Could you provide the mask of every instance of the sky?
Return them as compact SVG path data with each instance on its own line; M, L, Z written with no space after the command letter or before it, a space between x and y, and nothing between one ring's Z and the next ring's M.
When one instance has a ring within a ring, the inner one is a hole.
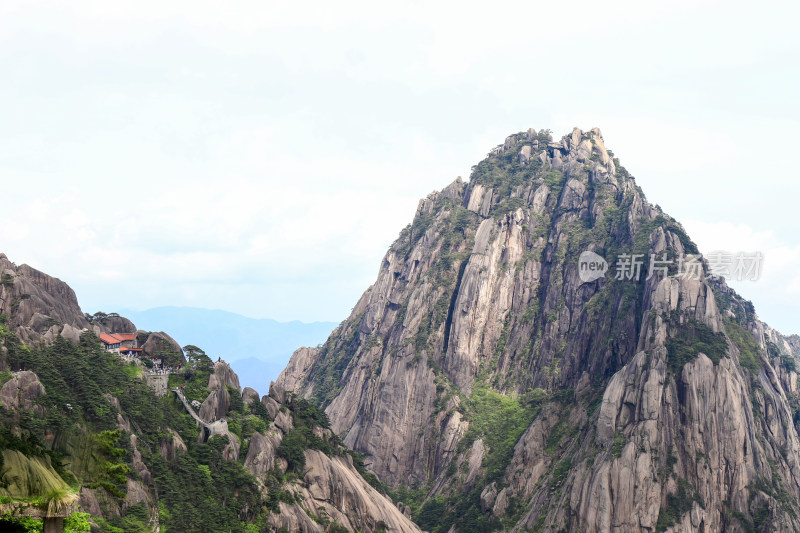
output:
M796 206L800 195L797 158L800 80L800 35L794 27L800 11L790 2L469 2L303 2L105 1L27 2L1 0L0 9L0 252L69 282L86 312L170 305L223 309L258 318L341 321L375 278L382 255L412 217L419 199L462 176L508 135L528 128L549 129L558 137L578 128L600 127L606 142L654 203L682 222L702 250L761 251L765 258L762 279L732 285L753 302L762 319L785 332L800 332L800 240Z

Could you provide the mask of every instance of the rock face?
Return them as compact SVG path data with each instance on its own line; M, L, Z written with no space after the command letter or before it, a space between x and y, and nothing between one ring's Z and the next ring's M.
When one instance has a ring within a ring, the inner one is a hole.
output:
M90 327L80 308L74 291L64 282L41 272L25 264L18 266L8 260L5 254L0 253L0 313L5 315L11 328L25 342L34 343L42 341L48 336L51 340L67 326L71 327L65 336L74 336L74 332Z
M259 401L259 397L258 392L253 389L249 387L245 387L242 392L242 401L248 405Z
M252 436L244 463L245 468L256 478L263 481L266 477L267 473L275 467L275 459L277 450L284 434L281 430L273 429L268 431L265 436L260 433L256 433Z
M35 400L39 397L45 394L45 389L38 377L34 372L28 371L12 372L12 377L0 389L0 402L4 408L11 410L24 409L32 409L38 411L41 415L44 412L41 407L35 404Z
M299 390L302 386L302 378L308 373L318 354L318 350L314 348L301 347L293 353L287 366L281 374L279 380L282 386L288 391Z
M209 390L224 389L227 387L231 387L237 391L241 390L238 377L227 362L219 360L214 365L214 373L210 375L208 387Z
M181 453L185 453L187 451L187 447L183 440L177 432L171 428L167 430L171 434L171 439L166 439L161 442L160 451L161 456L167 461L171 461Z
M205 422L211 422L222 419L228 411L230 406L230 396L227 390L223 388L221 389L214 389L206 398L202 404L198 416Z
M276 384L324 406L334 430L347 445L366 454L366 465L391 486L430 486L420 517L423 528L438 531L471 531L470 521L515 524L512 529L598 532L657 531L794 531L800 529L800 450L796 359L800 343L759 321L752 307L719 279L708 276L709 266L679 224L647 201L633 179L607 149L599 130L576 130L555 142L547 132L514 134L475 167L468 184L459 180L420 201L413 223L404 229L384 258L377 279L319 351L297 350ZM608 272L592 280L581 276L579 259L588 250L608 262ZM641 260L638 277L631 258Z
M420 532L419 528L388 499L369 484L359 473L348 454L330 455L314 449L306 449L304 453L305 465L301 483L288 485L283 488L294 494L295 502L290 504L279 502L279 513L270 515L269 522L277 531L284 527L291 531L320 532L328 531L327 526L309 516L309 510L318 517L323 516L345 528L349 531L375 531ZM286 472L286 461L278 455L278 450L284 438L293 430L292 411L284 402L291 402L280 387L272 385L269 398L278 405L279 414L287 418L289 423L279 424L277 418L265 434L256 433L252 436L244 463L245 468L262 484L267 484L270 471ZM318 438L329 440L333 437L331 431L316 426L313 430Z
M386 497L381 495L361 477L350 462L344 457L329 457L317 450L305 450L305 458L308 471L304 478L304 485L298 492L306 506L310 505L319 512L323 511L329 517L350 531L376 531L382 524L385 531L394 531L406 533L419 532L419 528L404 515ZM317 523L307 524L308 515L298 504L281 508L281 514L270 517L270 523L277 528L286 527L291 531L325 532L325 527ZM304 523L305 527L294 529L292 525Z
M114 314L103 317L96 317L90 322L81 310L74 292L65 282L41 272L25 264L18 266L10 261L5 254L0 253L0 312L9 327L20 339L29 344L44 343L50 346L59 335L74 343L79 342L82 332L89 330L98 335L105 333L138 333L139 342L146 357L162 356L167 364L178 364L185 361L181 348L176 341L166 333L137 331L136 326L127 318Z
M96 334L107 333L137 333L137 328L130 320L124 317L111 315L106 318L97 319L92 322L92 329Z

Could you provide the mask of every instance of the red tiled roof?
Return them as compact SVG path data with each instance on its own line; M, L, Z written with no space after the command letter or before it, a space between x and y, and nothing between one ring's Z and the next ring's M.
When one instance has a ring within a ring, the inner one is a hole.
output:
M116 333L112 334L101 334L99 338L103 342L108 345L113 344L118 344L124 341L134 341L136 338L136 334L128 333Z
M112 335L105 334L101 334L99 338L104 343L108 345L118 344L122 341L119 339Z
M122 347L124 348L120 348L120 352L141 352L144 351L140 348L132 348Z

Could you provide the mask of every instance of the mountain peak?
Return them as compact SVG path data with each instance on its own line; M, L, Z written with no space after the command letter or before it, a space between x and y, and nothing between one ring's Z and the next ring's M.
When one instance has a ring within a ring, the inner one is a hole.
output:
M781 454L783 443L799 441L796 427L777 422L791 419L798 404L796 366L789 339L760 323L751 305L710 274L709 266L679 223L648 202L632 177L607 148L599 129L575 130L555 141L547 129L511 134L474 167L468 183L457 181L420 201L417 213L385 255L376 281L363 295L348 318L316 353L298 352L279 380L322 406L346 444L366 454L366 462L381 479L401 490L407 484L429 487L417 516L423 529L470 531L471 524L513 524L515 529L606 531L668 530L715 531L736 529L730 516L752 517L762 512L751 503L763 498L773 526L788 531L799 526L800 509L793 503L780 504L765 491L752 488L740 501L727 492L732 483L744 490L768 478L771 488L800 500L799 453ZM578 262L587 250L606 265L596 276L582 277ZM717 476L731 464L743 465L737 474ZM770 427L777 423L787 431L777 438ZM776 478L763 477L765 464L771 464ZM686 273L686 262L693 262L695 275ZM698 457L706 457L706 466L698 470Z

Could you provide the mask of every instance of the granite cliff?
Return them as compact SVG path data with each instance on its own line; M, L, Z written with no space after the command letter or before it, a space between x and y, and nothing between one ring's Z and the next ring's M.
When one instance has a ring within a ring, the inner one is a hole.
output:
M298 349L277 384L323 407L344 444L365 454L365 465L411 507L418 524L429 531L572 531L595 532L672 531L800 531L800 455L796 337L786 337L759 320L752 305L711 274L710 266L678 222L650 203L596 130L576 130L560 139L532 130L510 136L475 167L467 183L460 179L420 201L413 222L402 231L381 262L376 282L360 297L351 314L318 349ZM588 250L608 261L608 273L585 282L578 260ZM614 275L620 258L643 257L639 276Z

